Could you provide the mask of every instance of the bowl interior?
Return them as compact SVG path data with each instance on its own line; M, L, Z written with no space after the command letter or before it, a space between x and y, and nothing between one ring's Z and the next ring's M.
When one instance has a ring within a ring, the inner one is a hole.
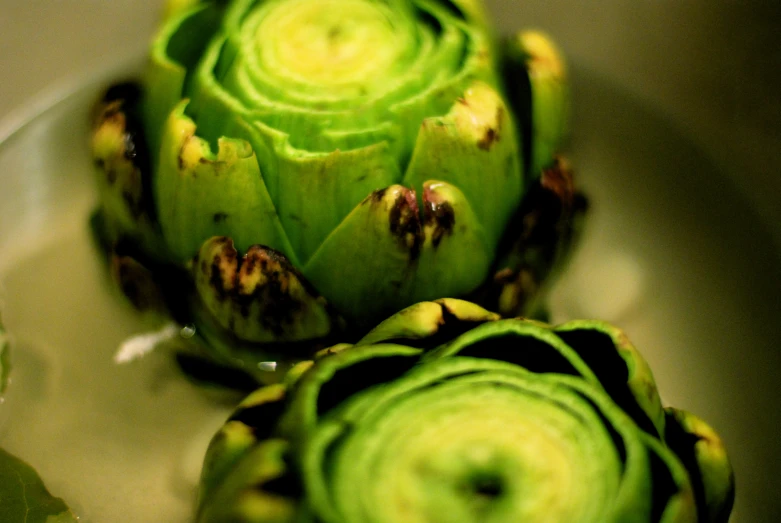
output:
M766 226L733 186L695 145L642 102L577 62L573 71L575 99L571 151L580 184L591 198L591 215L581 244L566 275L558 282L551 300L554 321L594 316L620 325L650 362L665 402L695 412L713 425L724 438L737 472L738 494L734 521L759 521L781 510L776 494L781 488L777 472L781 457L775 439L781 416L776 406L779 389L775 372L781 362L776 346L781 334L778 320L781 266ZM0 409L0 445L34 465L54 494L63 497L85 521L189 521L201 459L208 439L221 423L237 398L212 394L185 381L164 350L120 366L112 360L117 348L129 337L161 329L161 321L138 314L113 290L86 224L95 199L86 142L89 108L109 77L104 70L21 127L0 146L0 292L3 320L13 337L13 381Z

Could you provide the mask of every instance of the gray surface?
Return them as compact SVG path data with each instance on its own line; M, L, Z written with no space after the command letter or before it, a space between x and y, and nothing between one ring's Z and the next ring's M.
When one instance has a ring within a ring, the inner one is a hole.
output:
M11 112L24 107L37 97L45 96L65 82L72 82L117 56L124 56L141 51L155 24L158 2L142 0L0 0L0 69L3 75L0 81L0 122Z

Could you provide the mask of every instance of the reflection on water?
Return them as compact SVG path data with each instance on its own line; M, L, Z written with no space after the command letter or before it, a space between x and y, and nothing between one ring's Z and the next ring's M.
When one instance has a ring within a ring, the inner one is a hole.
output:
M760 521L765 515L781 512L776 494L781 488L777 472L781 466L775 436L781 421L776 402L781 395L774 373L781 362L774 344L779 337L780 264L766 231L750 208L738 198L729 180L673 128L631 98L586 71L575 69L574 162L594 208L581 249L555 293L552 305L554 319L591 316L619 323L650 361L665 401L696 411L713 424L725 439L737 470L738 496L735 521ZM85 220L92 201L89 164L81 131L91 92L58 106L8 141L0 150L0 280L4 290L4 319L17 340L13 388L3 409L8 418L0 443L39 469L52 491L68 500L86 521L188 521L198 460L206 441L230 410L230 403L202 393L183 378L166 355L153 353L118 367L112 357L124 339L159 328L159 324L137 316L110 288L88 237Z

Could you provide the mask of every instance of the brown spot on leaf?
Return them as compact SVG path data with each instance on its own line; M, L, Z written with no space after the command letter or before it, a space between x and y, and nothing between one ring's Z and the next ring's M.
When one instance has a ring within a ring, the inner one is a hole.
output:
M370 194L365 201L376 203L378 203L382 201L387 191L387 188L383 188L375 191Z
M494 128L490 127L486 129L485 133L481 139L477 143L478 147L482 150L489 151L494 142L498 140L498 134Z
M232 239L225 237L221 237L215 240L215 248L210 264L210 284L215 291L219 300L225 300L235 288L235 281L236 275L238 253L233 245Z
M305 322L305 318L312 313L313 304L317 302L317 307L327 306L314 289L282 253L262 245L252 245L243 256L239 255L230 238L221 237L211 239L203 254L208 260L195 260L197 268L204 274L200 281L205 280L217 301L221 303L217 318L221 325L241 337L243 332L254 331L260 327L262 331L269 332L280 338L284 338Z
M177 155L177 162L178 168L181 172L185 170L185 161L183 157L184 149L185 146L188 140L184 140L182 144Z
M242 316L248 318L251 314L253 302L258 305L256 318L265 328L281 336L289 326L297 323L299 314L305 314L306 308L303 297L293 292L299 285L307 290L307 294L314 295L314 290L302 284L303 276L297 271L283 254L270 248L258 245L248 248L247 254L243 257L239 277L239 292L235 298ZM256 279L254 275L260 273Z
M216 223L220 223L225 221L229 216L227 213L223 212L218 212L213 215L213 222Z
M498 106L496 112L494 125L487 128L482 138L477 143L478 147L483 150L488 151L490 150L494 143L500 141L503 123L504 111L503 107Z
M560 157L555 157L553 164L549 167L544 169L541 176L540 181L541 186L554 194L564 207L568 207L572 206L575 195L575 190L573 181L572 170L569 164Z
M93 129L95 134L101 136L101 157L94 159L96 166L103 171L109 184L125 202L128 211L135 220L155 214L152 200L149 161L143 126L141 122L140 109L141 88L135 83L123 83L110 87L105 94L102 101L95 106Z
M432 228L432 243L434 247L438 247L443 237L452 234L456 222L454 210L450 202L442 201L435 192L431 191L429 187L424 188L424 214L425 224Z
M423 234L414 190L407 189L399 193L389 213L389 217L390 231L409 252L410 259L415 260L419 256L421 247L423 240Z

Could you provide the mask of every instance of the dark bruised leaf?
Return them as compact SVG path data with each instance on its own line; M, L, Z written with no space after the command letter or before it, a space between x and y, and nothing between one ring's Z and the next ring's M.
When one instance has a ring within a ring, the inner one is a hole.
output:
M494 278L487 281L470 299L507 317L532 314L536 311L527 310L529 303L533 301L541 286L556 268L562 264L578 239L578 235L587 206L586 198L574 190L572 171L563 159L557 158L553 165L539 178L532 181L518 210L511 219L504 232L497 249L498 255L493 270Z
M95 165L104 172L110 185L121 184L119 188L128 210L135 219L146 216L153 220L155 213L152 191L151 168L147 141L141 115L142 90L139 84L134 82L123 82L109 87L100 102L95 106L94 115L93 132L97 133L101 127L114 127L118 138L111 154L105 158L94 158Z
M278 341L295 341L295 335L301 336L300 340L318 339L328 335L332 328L334 317L329 306L309 282L284 254L267 246L259 245L250 246L242 257L229 237L211 237L204 244L191 264L199 299L222 329L232 333L239 339L251 343L274 343Z
M112 276L119 286L122 292L135 308L141 311L152 310L165 311L165 300L156 281L155 275L146 267L130 256L124 256L114 253L111 258L111 268Z

